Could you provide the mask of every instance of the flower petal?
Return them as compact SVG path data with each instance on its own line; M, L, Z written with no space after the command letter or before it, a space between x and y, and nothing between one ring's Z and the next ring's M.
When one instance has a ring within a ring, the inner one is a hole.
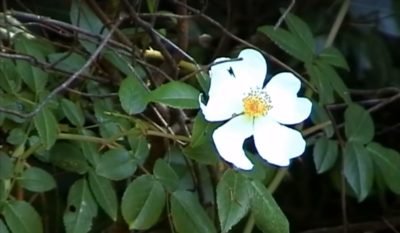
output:
M255 119L254 132L254 139L257 150L262 158L266 160L270 163L280 166L288 166L291 158L299 156L304 152L306 143L302 136L300 132L279 124L270 118L268 117L264 117Z
M310 100L306 98L300 97L302 98L296 97L282 96L270 95L271 101L273 107L268 111L268 117L270 117L282 124L296 124L301 122L308 118L311 112L312 104Z
M217 64L212 66L211 67L209 73L211 80L210 89L208 93L209 96L217 95L224 91L226 89L231 87L236 81L235 77L230 73L230 69L232 65L235 61L229 61L233 59L224 57L222 58L218 58L212 62Z
M282 72L272 77L270 81L266 85L265 89L269 95L284 96L288 95L293 96L293 95L297 96L297 92L300 90L301 84L300 80L291 73L289 72Z
M262 54L256 50L252 49L243 49L237 57L243 59L232 64L232 69L235 76L240 82L241 87L246 89L253 88L262 88L266 75L267 69L267 65L265 60Z
M242 95L237 80L229 72L232 62L228 62L229 58L219 58L214 61L217 62L224 62L218 64L211 67L210 73L211 81L209 93L208 92L209 99L206 105L201 102L201 94L199 98L201 108L206 120L211 121L220 121L230 119L234 114L238 114L243 112Z
M235 166L241 169L248 170L252 169L253 165L247 157L244 152L243 147L243 143L246 138L250 137L253 133L253 125L251 120L243 115L241 115L232 119L225 124L216 129L213 134L213 139L218 152L223 159L231 163Z

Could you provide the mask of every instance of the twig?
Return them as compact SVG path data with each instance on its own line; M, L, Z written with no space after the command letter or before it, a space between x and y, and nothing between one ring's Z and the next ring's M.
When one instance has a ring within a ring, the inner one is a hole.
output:
M177 27L178 29L178 45L182 50L186 51L188 47L188 20L184 18L182 18L178 19ZM185 7L179 6L177 10L178 14L182 15L186 15L187 14L187 10ZM179 0L183 3L181 4L187 5L187 0Z
M99 6L97 2L93 0L85 0L94 12L100 19L103 23L105 25L109 28L113 27L112 26L112 21L107 15ZM115 30L115 35L118 40L124 44L129 45L127 46L132 47L132 44L130 40L118 29Z
M350 0L343 0L343 3L340 9L326 41L324 47L327 48L332 46L333 42L336 37L340 27L342 24L345 16L348 10L350 4ZM343 229L343 233L347 233L349 231L348 228L347 207L346 200L346 182L344 172L344 156L342 156L342 162L341 185L341 205L342 215ZM333 126L336 132L338 139L342 152L344 151L345 144L340 132L339 127L333 117L329 109L326 109Z
M199 16L197 15L185 15L170 13L160 12L157 12L153 13L138 13L139 16L145 18L150 17L167 18L185 19L191 19Z
M81 96L92 98L108 98L117 97L118 95L118 93L114 93L100 94L94 94L82 92L77 90L73 89L67 87L66 90L70 91L68 92L74 93Z
M326 48L332 46L333 42L336 37L340 27L342 24L345 16L348 10L350 4L350 0L343 0L343 3L340 9L333 25L324 46Z
M359 233L368 231L371 232L377 232L389 228L386 222L390 222L392 226L400 226L400 217L393 217L383 220L382 220L366 222L350 224L348 225L349 231L349 232L354 233ZM300 233L343 233L344 227L342 224L341 226L329 227L303 231Z
M296 1L294 0L292 0L290 4L286 10L284 11L282 15L278 20L274 27L274 29L277 29L279 26L280 28L280 26L285 18L286 18L287 14L291 11L294 6Z
M105 46L109 41L114 31L119 25L121 21L120 19L119 21L117 21L108 34L100 44L84 65L76 72L69 78L56 88L40 103L38 105L32 112L25 114L21 113L15 114L17 112L8 110L9 111L3 111L9 113L25 118L30 118L34 116L56 95L60 92L65 89L76 79L96 60L98 56ZM5 109L0 108L0 111Z
M154 29L149 23L141 19L138 15L136 11L127 0L123 0L124 3L130 15L136 24L148 33L152 41L157 47L157 49L159 49L170 68L174 73L178 72L177 65L175 61L170 53L163 44L161 40L160 41L159 33L156 31Z
M57 26L68 30L73 31L86 36L90 39L95 39L96 44L99 41L104 40L104 38L106 38L101 35L95 34L73 25L47 17L29 13L11 10L12 11L6 12L8 13L14 17L19 18L21 18L25 20L30 20L44 23L49 25L52 26L56 25ZM110 39L109 44L111 45L129 52L130 53L132 53L132 48L127 45L118 42L114 40Z
M345 162L344 156L342 156L341 167L341 190L340 188L341 204L342 218L344 229L343 228L343 233L347 233L348 231L347 203L346 198L346 179L344 174L344 170ZM335 131L336 136L338 141L343 155L344 150L346 145L343 137L340 131L340 126L338 125L337 124L335 119L330 110L330 109L327 108L325 109L328 115L330 121Z
M47 71L52 72L58 73L63 75L67 75L69 76L74 74L70 72L65 70L54 67L53 68L54 65L49 63L40 61L35 58L35 57L28 55L24 54L20 54L10 53L0 52L0 58L3 58L15 60L21 60L29 62L30 64L40 68ZM110 81L109 80L105 78L97 76L93 76L85 74L81 74L82 77L86 78L100 82L106 83Z
M400 99L400 92L395 95L376 105L368 109L369 112L373 112L378 110L391 103L399 99Z
M226 15L225 24L224 29L225 27L228 31L231 27L232 15L232 11L231 0L226 0L226 9L227 13ZM218 57L224 46L226 46L227 42L227 35L228 34L224 33L219 40L219 42L215 49L213 59L214 57L214 59Z
M393 92L398 93L400 93L400 88L396 87L383 87L385 88L375 89L365 89L367 90L361 89L350 89L350 93L353 95L363 95L367 96L376 95L392 94Z
M226 34L233 39L242 44L248 47L253 48L258 50L266 56L273 62L288 70L294 74L298 77L309 87L315 92L317 92L316 88L307 80L301 75L296 71L286 64L270 54L262 50L256 46L246 41L235 35L228 30L218 22L196 9L187 5L183 5L185 7L194 13L197 14L210 23L218 28L224 33ZM181 4L179 1L175 0L170 0L176 4Z

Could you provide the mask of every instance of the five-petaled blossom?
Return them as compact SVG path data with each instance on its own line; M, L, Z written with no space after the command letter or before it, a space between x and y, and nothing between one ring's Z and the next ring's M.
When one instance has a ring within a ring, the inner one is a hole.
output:
M304 151L306 143L299 131L283 126L303 122L310 114L312 104L309 99L297 96L302 82L291 73L283 72L272 77L268 83L264 86L267 68L265 59L258 51L251 49L245 49L240 52L238 59L220 58L216 59L210 70L211 83L208 95L209 99L206 105L200 100L200 106L207 121L213 122L229 120L214 131L213 138L216 148L222 158L240 169L249 170L253 168L253 164L244 153L243 146L244 140L254 135L254 142L259 155L270 163L281 166L288 166L291 159L301 155Z

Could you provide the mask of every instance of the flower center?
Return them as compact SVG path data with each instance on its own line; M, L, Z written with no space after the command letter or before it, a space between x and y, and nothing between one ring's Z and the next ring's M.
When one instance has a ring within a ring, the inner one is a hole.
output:
M251 90L248 94L243 100L244 114L250 117L256 117L265 116L272 107L270 97L265 91L258 89L255 90Z

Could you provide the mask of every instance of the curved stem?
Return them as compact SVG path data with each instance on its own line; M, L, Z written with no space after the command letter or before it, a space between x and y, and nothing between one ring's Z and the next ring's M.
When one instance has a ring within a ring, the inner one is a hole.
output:
M64 133L60 133L58 136L59 139L65 139L69 140L82 141L93 142L105 145L119 146L120 145L107 139L91 136L87 135L71 134Z
M157 136L166 138L171 139L177 141L190 142L191 140L190 138L185 136L179 135L173 135L171 134L158 131L150 130L145 131L146 135Z

